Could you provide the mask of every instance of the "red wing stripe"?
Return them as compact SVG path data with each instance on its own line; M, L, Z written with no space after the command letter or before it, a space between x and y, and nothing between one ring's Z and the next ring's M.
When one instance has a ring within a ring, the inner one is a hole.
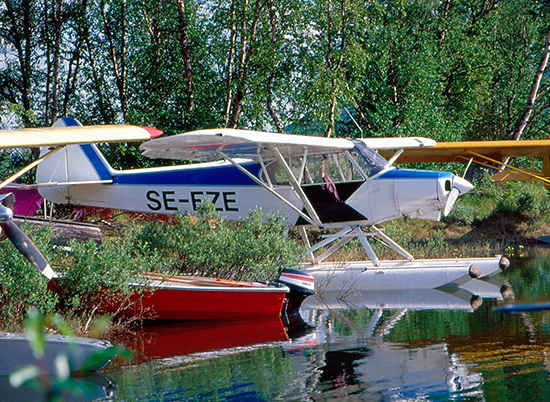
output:
M150 134L150 139L155 138L161 136L163 133L164 132L160 130L152 127L139 126L144 129Z

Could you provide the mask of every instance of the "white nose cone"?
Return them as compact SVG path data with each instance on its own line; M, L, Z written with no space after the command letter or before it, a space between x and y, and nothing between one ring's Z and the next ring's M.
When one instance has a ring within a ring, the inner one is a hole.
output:
M458 176L455 176L453 180L453 188L456 188L459 192L460 194L464 194L472 190L474 186L468 181Z
M448 196L444 210L444 216L447 216L450 212L459 195L464 194L469 191L473 189L473 185L468 181L456 175L453 179L453 186L451 191Z

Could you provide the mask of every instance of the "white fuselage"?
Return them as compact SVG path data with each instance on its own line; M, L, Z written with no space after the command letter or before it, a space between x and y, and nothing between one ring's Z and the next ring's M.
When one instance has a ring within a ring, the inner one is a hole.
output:
M438 220L453 188L458 188L462 194L472 188L470 184L450 173L420 170L395 169L379 156L368 154L369 150L364 147L353 154L347 153L339 159L332 156L323 158L323 173L315 177L314 172L320 165L317 161L308 169L307 164L298 162L307 172L298 174L302 179L298 191L278 176L277 166L270 165L266 167L255 161L239 160L239 164L258 180L256 181L228 162L213 162L165 167L119 171L112 169L94 145L70 146L43 162L37 171L37 183L50 185L40 187L41 195L53 202L162 214L192 213L197 212L205 200L210 201L223 218L242 221L253 209L260 208L265 213L283 214L291 225L311 225L302 216L308 212L304 202L310 202L324 227L337 227L359 224L370 225L404 216ZM329 171L333 177L327 180ZM362 159L373 158L367 162Z

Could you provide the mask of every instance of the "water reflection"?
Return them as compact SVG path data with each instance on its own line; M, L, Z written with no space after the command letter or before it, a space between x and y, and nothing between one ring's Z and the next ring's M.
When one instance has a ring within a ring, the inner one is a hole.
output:
M257 321L238 320L234 321L195 321L146 326L126 334L119 340L135 354L134 363L157 359L172 358L213 351L218 353L222 350L272 342L279 342L288 340L286 329L279 317Z
M147 328L131 342L144 354L138 364L110 367L106 373L116 381L119 389L115 400L133 401L184 400L324 401L333 399L379 401L455 400L482 401L509 401L550 400L550 313L543 311L511 315L493 312L493 308L506 303L550 300L550 255L547 250L533 250L529 258L514 260L508 270L487 281L475 280L428 291L372 292L350 291L345 294L327 293L307 300L301 312L303 320L296 320L284 334L276 324L272 335L264 336L269 324L255 323L240 329L226 325L207 328L179 325L172 327L173 332L181 331L179 337L173 338L157 328Z

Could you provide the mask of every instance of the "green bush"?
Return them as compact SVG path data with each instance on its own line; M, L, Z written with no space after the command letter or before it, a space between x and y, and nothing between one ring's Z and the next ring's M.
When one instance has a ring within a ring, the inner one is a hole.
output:
M287 227L283 218L272 215L265 217L260 210L251 211L247 218L240 222L233 222L220 218L219 214L210 206L205 206L198 215L178 215L174 224L166 224L148 223L142 226L134 226L129 233L133 245L143 253L162 256L162 263L156 270L160 272L187 274L242 280L273 280L280 270L286 267L295 267L302 248L286 235Z
M283 218L270 215L266 217L259 211L253 211L241 222L233 222L222 219L211 206L206 206L199 215L184 215L175 217L172 222L132 223L119 236L106 238L100 246L91 241L85 243L71 242L68 248L49 246L52 228L35 229L28 227L23 228L41 251L54 269L60 276L56 281L55 293L48 285L48 280L21 255L9 241L0 244L0 286L1 296L0 325L5 328L16 325L21 329L25 312L32 307L47 315L57 311L86 329L97 314L102 303L112 297L123 297L141 289L129 283L147 284L140 274L150 272L188 274L245 280L274 280L282 268L296 266L301 247L286 235L287 228Z
M5 330L21 330L24 326L23 318L29 308L34 307L45 314L50 314L54 312L58 301L57 295L48 288L48 279L44 276L22 256L9 240L0 243L0 325ZM22 227L33 241L40 249L44 249L52 230L47 228L34 232L27 227Z

